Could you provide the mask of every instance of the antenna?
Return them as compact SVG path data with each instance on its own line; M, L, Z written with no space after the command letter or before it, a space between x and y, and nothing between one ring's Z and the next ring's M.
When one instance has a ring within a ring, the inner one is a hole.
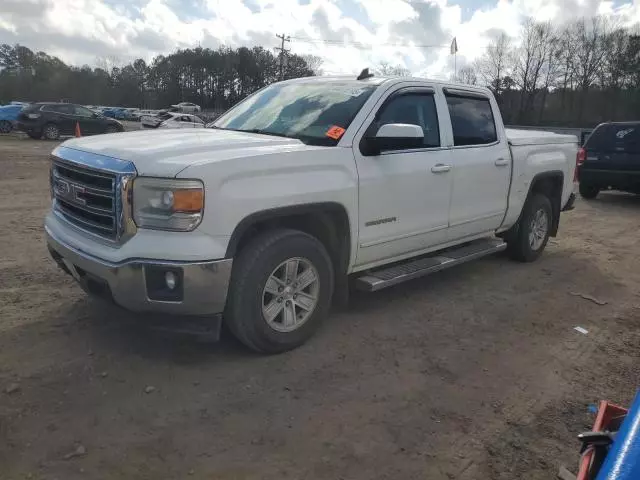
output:
M369 68L364 68L357 78L357 80L364 80L370 78L372 78L374 75L369 72Z

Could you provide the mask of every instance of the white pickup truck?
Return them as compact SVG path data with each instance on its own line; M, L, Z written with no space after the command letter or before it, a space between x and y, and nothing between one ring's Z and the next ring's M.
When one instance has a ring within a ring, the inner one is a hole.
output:
M69 140L53 150L51 168L52 208L45 221L48 246L55 261L90 293L106 296L128 310L176 315L205 318L219 326L222 320L247 347L267 354L300 346L316 331L334 301L345 302L350 287L374 291L505 249L518 261L533 261L541 254L549 237L557 234L561 211L572 208L577 138L543 132L505 130L497 104L489 89L412 78L375 78L363 73L357 78L317 77L285 81L264 88L229 110L207 129L133 132Z

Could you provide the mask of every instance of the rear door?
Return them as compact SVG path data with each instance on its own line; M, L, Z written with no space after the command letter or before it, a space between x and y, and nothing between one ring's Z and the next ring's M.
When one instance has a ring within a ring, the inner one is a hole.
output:
M445 89L445 94L450 122L453 146L450 151L453 179L451 202L449 213L449 239L452 241L485 234L498 228L502 222L507 208L507 199L511 173L511 156L504 130L498 128L500 116L497 106L492 98L477 91Z
M61 135L71 135L74 133L75 123L75 118L73 105L67 104L55 104L51 105L44 105L40 111L47 112L47 120L57 125L58 128Z

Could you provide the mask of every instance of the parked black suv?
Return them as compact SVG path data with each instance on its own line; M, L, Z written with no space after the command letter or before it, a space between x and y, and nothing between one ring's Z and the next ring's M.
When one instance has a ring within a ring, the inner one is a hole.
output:
M34 103L22 110L18 116L18 128L28 134L31 138L38 139L42 137L49 140L56 140L62 135L73 135L77 124L79 124L82 135L89 135L105 133L113 133L125 131L122 124L116 120L105 117L82 106L68 103Z
M579 189L581 196L587 199L594 199L602 189L611 189L640 194L640 122L620 122L618 123L604 123L599 125L588 138L584 146L579 152L578 166Z

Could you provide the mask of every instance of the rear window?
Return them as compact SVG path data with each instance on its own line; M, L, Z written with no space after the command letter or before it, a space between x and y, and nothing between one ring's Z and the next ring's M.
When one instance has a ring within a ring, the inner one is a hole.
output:
M617 152L640 153L640 124L608 124L597 127L588 139L585 146L586 149L604 152Z

